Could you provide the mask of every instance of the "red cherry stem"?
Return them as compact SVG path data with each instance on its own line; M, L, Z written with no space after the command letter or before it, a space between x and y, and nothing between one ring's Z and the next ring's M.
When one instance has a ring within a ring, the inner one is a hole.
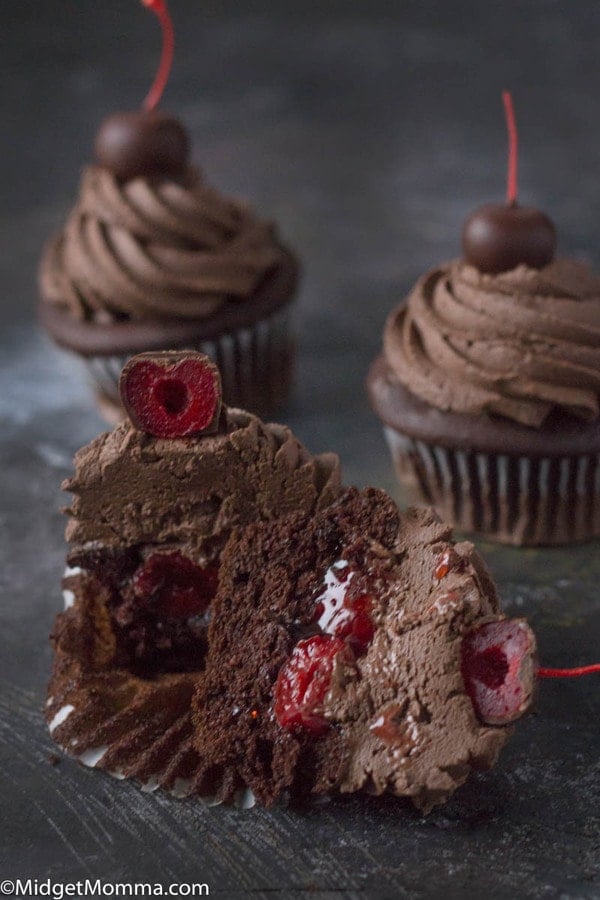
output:
M507 204L512 205L516 203L518 191L517 173L518 151L518 136L514 111L512 96L509 91L502 91L502 98L504 107L509 140L507 182Z
M542 667L538 668L537 673L538 677L543 678L551 678L578 677L600 672L600 663L586 666L573 668L546 668Z
M149 111L155 109L160 100L169 77L174 53L174 27L167 6L166 0L140 0L143 4L154 12L158 18L161 25L163 40L161 57L154 81L143 103L143 108Z

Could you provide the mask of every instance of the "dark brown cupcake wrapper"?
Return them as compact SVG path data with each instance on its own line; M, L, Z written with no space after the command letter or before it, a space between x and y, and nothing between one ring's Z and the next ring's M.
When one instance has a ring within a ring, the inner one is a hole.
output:
M72 703L64 702L58 706L54 697L50 697L47 706L47 721L50 734L60 748L66 755L88 768L98 768L117 780L133 779L138 781L143 792L150 793L160 789L178 799L190 797L208 807L221 805L224 801L218 798L217 793L203 793L191 776L178 775L170 776L163 767L157 768L156 773L149 773L147 764L137 766L131 763L123 769L114 765L111 761L119 752L121 748L119 743L112 744L108 742L89 747L85 731L80 739L61 739L61 728L66 725L69 717L77 712L77 706ZM251 809L257 802L252 792L248 788L239 790L229 804L241 809ZM140 758L153 749L150 745L139 749ZM90 692L94 700L95 689ZM62 701L68 701L70 697L63 697ZM190 749L188 756L196 752Z
M530 458L526 456L481 452L437 445L412 438L387 425L384 430L399 481L411 490L416 500L435 506L440 516L463 531L480 533L490 539L520 546L534 546L571 543L591 539L600 535L600 453L571 456Z
M135 779L143 791L150 793L160 788L178 798L191 797L207 806L219 805L223 786L222 774L215 768L208 771L194 745L191 703L197 680L195 673L165 674L150 684L121 669L97 669L79 664L74 647L73 654L61 656L61 664L55 666L49 685L45 716L51 737L66 754L86 767L99 769L120 780ZM78 568L67 568L63 581L64 610L58 621L82 615L76 590L77 579L84 571ZM233 805L247 810L254 805L254 796L241 787L231 798Z
M201 341L184 349L193 349L206 354L219 366L223 387L223 399L228 406L246 409L259 415L269 414L275 410L286 400L291 387L294 353L294 341L290 333L290 308L284 308L268 318L260 321L251 327L238 329L213 339ZM103 397L116 406L120 406L118 388L120 372L131 355L94 356L82 359L94 384Z

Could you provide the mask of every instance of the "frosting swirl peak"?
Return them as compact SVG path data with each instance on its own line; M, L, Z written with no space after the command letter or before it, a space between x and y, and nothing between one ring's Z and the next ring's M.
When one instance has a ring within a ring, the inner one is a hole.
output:
M460 259L431 271L420 279L408 297L389 317L384 331L384 350L388 363L401 383L412 393L439 410L473 414L493 413L532 427L539 427L554 409L562 411L589 422L598 418L600 411L600 281L585 264L563 258L539 270L524 266L496 275L483 274Z
M79 319L105 322L126 319L170 318L201 319L211 315L230 299L242 301L250 297L270 270L275 269L283 256L271 223L260 221L248 208L207 186L196 169L189 168L183 182L138 178L122 183L106 168L90 165L83 173L79 199L59 236L46 247L40 275L43 300L67 309Z

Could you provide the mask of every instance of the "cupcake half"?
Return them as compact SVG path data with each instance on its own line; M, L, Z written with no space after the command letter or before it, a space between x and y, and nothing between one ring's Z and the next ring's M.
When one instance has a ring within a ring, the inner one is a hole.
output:
M84 169L78 200L61 231L47 243L40 266L40 321L57 344L83 360L93 380L104 413L113 421L122 417L117 385L121 368L131 355L145 351L182 348L199 350L212 358L221 370L226 403L266 415L287 397L293 368L293 342L289 327L290 304L298 282L298 262L281 242L272 223L260 220L248 207L211 189L200 172L188 163L189 138L178 120L155 111L112 115L103 125L96 144L97 163Z
M450 529L429 510L408 510L402 515L384 491L348 489L337 502L312 515L297 514L234 532L223 555L219 588L213 607L206 667L194 698L195 743L207 772L220 771L225 801L245 787L267 806L285 797L303 800L326 793L366 792L407 797L424 813L448 799L474 769L491 769L512 731L511 723L525 712L531 702L535 675L535 638L524 621L504 619L493 584L472 543L453 544Z
M78 451L74 475L63 487L73 494L67 529L68 567L64 580L65 610L58 615L53 631L54 663L45 717L53 737L61 748L87 765L96 766L123 777L134 777L152 788L162 786L180 793L208 794L215 789L193 745L191 706L193 691L206 656L208 620L218 581L221 553L233 528L299 511L308 513L332 502L339 493L339 464L336 455L312 456L284 426L266 425L250 413L220 407L218 375L205 356L169 353L134 358L123 375L123 398L132 418Z

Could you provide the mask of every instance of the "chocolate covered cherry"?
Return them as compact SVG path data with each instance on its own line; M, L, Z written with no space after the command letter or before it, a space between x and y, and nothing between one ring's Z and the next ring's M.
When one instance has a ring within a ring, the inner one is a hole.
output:
M134 427L139 430L160 438L174 438L213 432L217 427L221 405L221 383L218 369L210 359L203 354L191 351L166 351L138 354L130 359L121 373L119 388L122 402Z
M513 204L486 204L471 214L465 224L462 237L464 259L483 273L493 274L508 271L522 264L539 269L553 262L556 246L556 230L549 217L537 209Z
M119 179L124 181L139 177L180 178L184 173L188 163L190 144L188 133L182 124L173 116L156 109L118 112L106 118L98 131L95 142L95 154L98 164L108 169Z

